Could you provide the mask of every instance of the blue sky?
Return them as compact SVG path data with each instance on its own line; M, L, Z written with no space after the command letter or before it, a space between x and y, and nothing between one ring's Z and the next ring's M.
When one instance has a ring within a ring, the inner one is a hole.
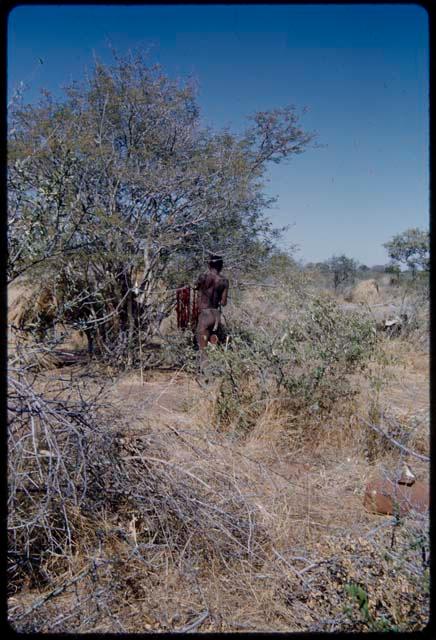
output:
M227 126L238 132L247 125L246 116L256 111L292 104L309 110L301 119L305 129L317 132L321 148L309 150L284 165L270 167L267 194L279 196L277 205L267 213L277 226L290 225L284 243L300 245L296 256L304 261L321 261L341 252L366 264L383 264L389 260L381 244L408 227L429 227L429 151L428 21L426 12L417 5L248 5L40 6L16 7L9 16L8 41L8 84L10 93L21 81L29 85L25 97L35 101L41 86L61 95L60 87L92 68L93 52L109 62L108 41L119 51L149 47L152 62L159 62L170 76L195 76L199 89L198 99L204 122L216 128Z

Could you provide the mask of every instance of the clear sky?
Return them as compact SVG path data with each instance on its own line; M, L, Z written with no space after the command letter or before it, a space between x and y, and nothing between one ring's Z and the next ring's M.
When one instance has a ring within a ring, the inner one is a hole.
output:
M25 95L32 102L42 86L60 95L60 87L92 68L93 52L109 62L108 41L119 51L151 47L151 61L160 63L170 76L195 76L199 89L198 98L204 122L216 128L228 126L235 131L243 130L249 113L290 104L310 109L301 119L305 129L317 132L321 148L309 150L285 165L270 167L268 193L279 197L276 207L268 213L276 226L291 225L284 242L300 245L296 257L304 261L318 261L343 253L368 265L387 263L388 258L381 244L408 227L429 227L429 54L427 13L418 5L242 5L45 6L39 5L16 7L9 16L8 41L8 76L9 92L23 80L29 88Z

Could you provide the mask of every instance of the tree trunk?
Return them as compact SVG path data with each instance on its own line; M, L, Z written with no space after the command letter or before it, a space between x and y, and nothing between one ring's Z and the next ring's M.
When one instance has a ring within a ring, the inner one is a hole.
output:
M129 292L127 302L127 309L128 331L128 366L132 366L133 360L134 346L134 342L135 322L133 310L133 296L132 292Z

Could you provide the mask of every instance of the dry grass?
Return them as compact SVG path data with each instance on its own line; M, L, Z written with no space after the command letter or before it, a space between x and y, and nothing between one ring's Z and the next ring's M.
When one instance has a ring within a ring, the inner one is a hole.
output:
M23 277L17 279L13 284L8 287L8 323L20 328L26 325L30 325L36 322L40 316L46 314L50 315L55 313L56 301L49 285L43 282L35 284Z
M84 334L58 322L49 335L34 330L42 316L54 317L55 309L55 301L53 295L48 286L33 284L23 278L18 278L8 289L8 308L7 312L8 332L8 359L10 368L17 364L33 371L50 370L78 360L78 355L83 356L87 347L87 342Z
M360 303L367 304L374 304L379 303L381 299L379 291L379 287L375 279L368 279L360 282L355 286L351 292L350 298L350 302Z
M55 514L65 510L73 551L49 549L40 542L32 551L39 558L31 581L26 567L12 579L9 615L14 628L21 631L105 632L202 631L333 631L390 629L411 630L421 629L428 620L428 518L418 515L398 521L366 512L361 503L366 482L377 472L392 474L407 460L420 480L428 478L428 463L407 454L364 423L380 425L389 436L425 457L428 453L428 367L403 340L382 340L383 358L374 361L368 370L354 374L359 394L339 400L331 413L291 413L280 399L271 396L254 412L251 427L242 432L231 419L225 424L216 420L219 380L202 389L186 371L133 373L110 377L99 368L88 367L85 377L73 382L65 370L40 373L36 383L19 400L28 402L38 388L38 401L45 411L52 407L44 442L36 443L36 453L46 449L60 461L80 453L79 441L58 425L72 420L63 413L67 398L93 408L100 381L106 386L98 395L101 414L87 413L90 422L82 428L80 446L89 452L76 469L75 491L87 473L88 491L83 503L67 493L61 479L74 473L67 465L64 476L45 475L48 469L38 470L41 481L63 500L51 504ZM32 422L39 414L21 414L11 433L14 444L12 460L20 454L22 474L13 486L28 486L30 473L37 470L38 455L24 443L32 441ZM270 332L284 312L278 299L272 315L265 306L270 297L261 288L256 297L250 292L253 307L228 311L229 318L252 311L256 325ZM367 593L367 610L352 595L357 585ZM257 396L252 380L245 380L246 398ZM34 511L48 505L33 497ZM30 513L21 511L21 523Z

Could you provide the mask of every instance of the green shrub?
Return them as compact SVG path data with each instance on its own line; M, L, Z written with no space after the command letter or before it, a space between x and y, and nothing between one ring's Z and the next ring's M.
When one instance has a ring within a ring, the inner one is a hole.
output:
M274 397L295 413L301 411L317 412L330 410L338 399L353 393L349 375L364 367L375 351L376 336L370 319L357 314L344 312L331 300L316 296L295 314L295 300L286 319L267 327L248 327L235 323L230 328L231 340L228 349L209 349L210 366L221 375L221 385L217 405L217 419L220 424L236 420L237 426L245 430L250 427L263 410L267 399Z

